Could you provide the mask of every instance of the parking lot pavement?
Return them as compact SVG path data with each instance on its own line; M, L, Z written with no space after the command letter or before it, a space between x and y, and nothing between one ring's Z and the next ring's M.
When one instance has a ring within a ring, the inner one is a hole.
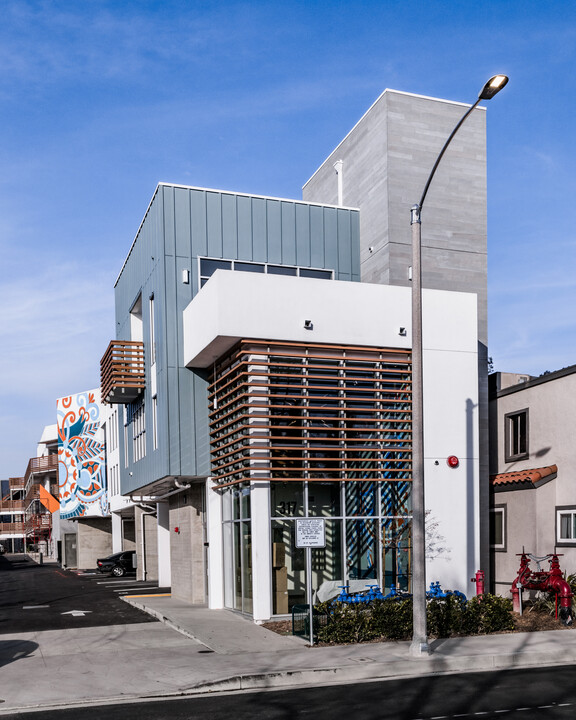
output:
M147 584L139 583L133 578L110 578L104 575L85 575L65 570L54 564L38 565L24 555L5 556L0 556L0 634L101 626L157 622L154 618L122 601L121 595L151 593L156 589ZM125 579L126 584L118 584Z
M92 582L109 590L120 595L155 595L170 596L170 587L159 587L157 581L147 581L137 580L134 575L127 575L118 578L106 573L102 573L96 570L70 570L75 574L88 582Z

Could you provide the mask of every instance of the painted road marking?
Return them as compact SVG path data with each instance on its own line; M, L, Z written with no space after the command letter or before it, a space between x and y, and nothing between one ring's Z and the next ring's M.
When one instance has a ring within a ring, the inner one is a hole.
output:
M90 614L92 611L71 610L66 612L60 613L63 615L69 614L75 617L82 616L87 615L85 614Z
M167 597L171 597L171 593L157 593L159 594L135 595L131 595L128 597L135 598L140 598Z
M23 607L22 609L26 610L28 609L32 609L47 608L51 606L49 605L28 605Z

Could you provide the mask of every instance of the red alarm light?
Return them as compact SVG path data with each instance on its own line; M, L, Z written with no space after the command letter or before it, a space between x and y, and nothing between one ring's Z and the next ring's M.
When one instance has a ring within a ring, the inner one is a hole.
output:
M453 468L457 468L459 465L459 460L457 456L453 455L452 455L447 458L447 463L449 467Z

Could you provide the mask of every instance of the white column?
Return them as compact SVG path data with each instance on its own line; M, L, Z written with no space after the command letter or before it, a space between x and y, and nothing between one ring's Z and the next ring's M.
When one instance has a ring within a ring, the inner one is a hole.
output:
M206 520L207 526L208 556L208 606L212 609L220 609L224 607L224 565L222 518L222 499L220 493L212 489L212 482L210 477L207 481L206 495L207 499L206 506L207 515Z
M170 587L172 583L171 580L170 539L169 520L169 505L165 502L160 502L156 504L157 512L157 536L158 558L158 583L160 587Z
M120 514L112 512L111 516L112 520L112 552L115 553L123 551L122 540L123 542L122 533L122 518Z
M253 602L253 617L256 622L269 620L272 614L271 541L270 504L270 482L258 482L251 485L251 516L252 550Z

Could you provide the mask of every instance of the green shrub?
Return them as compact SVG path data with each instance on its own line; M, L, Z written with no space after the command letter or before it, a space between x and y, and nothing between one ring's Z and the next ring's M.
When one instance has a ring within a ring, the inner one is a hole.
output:
M486 595L473 597L467 602L463 619L462 632L469 635L478 634L484 634L514 629L514 621L511 614L512 608L512 600L497 595L485 594Z
M456 635L461 634L464 621L466 602L454 595L450 595L445 598L435 598L427 602L427 618L428 634L433 637L443 638L452 635Z
M325 606L329 606L327 625L318 629L318 639L325 642L344 643L364 642L376 638L372 625L372 615L371 608L361 604L349 604L338 602L331 605L326 603L315 608L320 612L325 611Z
M412 598L402 599L375 600L370 605L329 602L315 606L315 611L327 615L327 625L318 628L318 639L323 642L336 643L351 643L364 642L376 639L404 640L412 637ZM464 634L471 635L484 634L514 629L514 622L511 614L512 606L511 600L500 596L488 595L473 598L467 602L455 596L451 595L445 598L435 598L427 602L427 615L428 633L430 637L446 637Z
M412 634L412 598L407 599L395 600L375 600L372 604L372 628L376 637L399 640L402 639L408 639Z

